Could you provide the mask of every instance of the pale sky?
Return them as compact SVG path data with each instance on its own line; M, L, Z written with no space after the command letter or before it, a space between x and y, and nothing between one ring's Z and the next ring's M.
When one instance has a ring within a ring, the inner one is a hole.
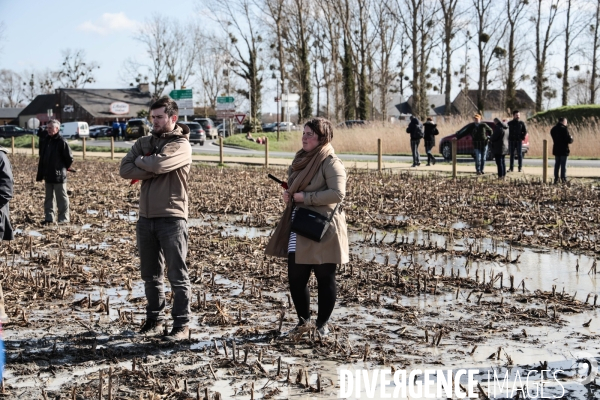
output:
M125 87L118 74L126 58L133 56L141 59L145 54L138 41L133 40L133 35L139 24L156 13L169 17L187 18L193 15L195 7L195 0L166 1L162 0L107 0L95 1L55 0L51 1L31 0L0 0L0 21L4 21L6 26L3 50L0 56L0 68L7 68L19 72L25 69L58 69L62 60L60 51L67 48L76 49L85 49L87 60L99 63L101 68L95 71L96 82L85 87L106 88ZM206 23L212 25L209 19Z

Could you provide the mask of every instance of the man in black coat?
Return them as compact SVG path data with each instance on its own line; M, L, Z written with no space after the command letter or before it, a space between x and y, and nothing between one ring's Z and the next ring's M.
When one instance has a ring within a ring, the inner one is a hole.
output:
M513 113L513 120L508 122L509 132L509 145L510 163L509 172L513 172L514 166L514 158L516 153L518 160L518 171L521 172L522 170L522 142L525 138L527 133L527 128L524 122L520 120L520 112L516 109Z
M419 147L420 141L424 136L424 129L422 124L416 116L412 116L410 119L410 122L406 130L406 132L410 134L410 139L413 162L412 167L420 166L420 162Z
M13 228L10 222L9 203L13 196L13 185L14 183L11 164L7 156L7 149L0 147L0 240L13 240L14 238Z
M428 117L424 125L424 135L425 147L428 160L426 165L429 166L431 163L435 165L436 161L435 157L432 154L432 149L435 145L435 136L439 134L437 126L433 121L432 117Z
M55 203L58 207L58 223L68 223L70 219L69 216L69 202L66 183L67 181L67 170L71 167L73 160L73 156L70 147L64 138L59 134L60 126L60 121L53 120L48 123L47 130L48 134L40 143L40 154L36 181L45 181L45 200L44 204L45 218L42 224L54 223L55 219Z
M556 185L559 181L559 169L560 171L561 182L566 183L566 167L567 159L570 153L569 144L573 143L573 138L570 134L567 127L567 120L565 117L561 117L556 125L551 130L551 134L553 141L553 154L555 158L554 176L555 178L554 182Z

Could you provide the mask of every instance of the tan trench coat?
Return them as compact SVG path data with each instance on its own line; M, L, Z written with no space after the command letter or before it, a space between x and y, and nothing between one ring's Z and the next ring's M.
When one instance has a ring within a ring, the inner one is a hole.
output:
M334 154L326 158L309 184L304 190L304 203L298 203L297 206L313 210L329 217L337 204L342 202L346 193L346 171L340 159ZM321 242L316 242L301 236L297 234L296 249L296 264L322 264L326 263L343 264L349 262L349 248L345 213L340 205L333 218L330 225ZM288 173L292 171L290 166Z

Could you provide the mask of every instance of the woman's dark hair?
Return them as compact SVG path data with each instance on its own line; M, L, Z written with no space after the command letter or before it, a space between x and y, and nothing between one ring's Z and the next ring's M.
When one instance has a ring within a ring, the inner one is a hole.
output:
M332 125L330 121L326 119L321 117L317 117L310 120L306 122L304 126L308 126L311 130L319 136L320 142L321 144L325 144L332 141L333 135L333 129Z
M165 106L165 112L170 118L174 115L178 115L178 105L174 100L167 96L163 96L157 100L151 105L150 109L152 110L161 108Z

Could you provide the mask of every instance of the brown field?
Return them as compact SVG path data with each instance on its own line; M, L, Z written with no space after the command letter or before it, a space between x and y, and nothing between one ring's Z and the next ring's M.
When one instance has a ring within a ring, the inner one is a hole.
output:
M369 128L343 129L335 129L333 145L338 153L377 153L377 139L382 138L383 154L410 154L410 145L408 136L405 132L407 122L393 123L374 122ZM600 136L595 121L582 124L569 126L571 133L574 137L574 142L571 146L571 156L582 157L600 157ZM548 153L550 158L552 151L552 142L550 131L553 125L545 123L527 123L530 134L530 148L528 156L535 157L541 157L543 153L543 140L548 140ZM439 122L438 127L440 134L437 138L434 153L439 153L439 139L455 132L471 120L461 118L454 118L444 122ZM295 140L281 146L281 151L297 151L300 138L294 136ZM424 148L421 144L422 152Z

